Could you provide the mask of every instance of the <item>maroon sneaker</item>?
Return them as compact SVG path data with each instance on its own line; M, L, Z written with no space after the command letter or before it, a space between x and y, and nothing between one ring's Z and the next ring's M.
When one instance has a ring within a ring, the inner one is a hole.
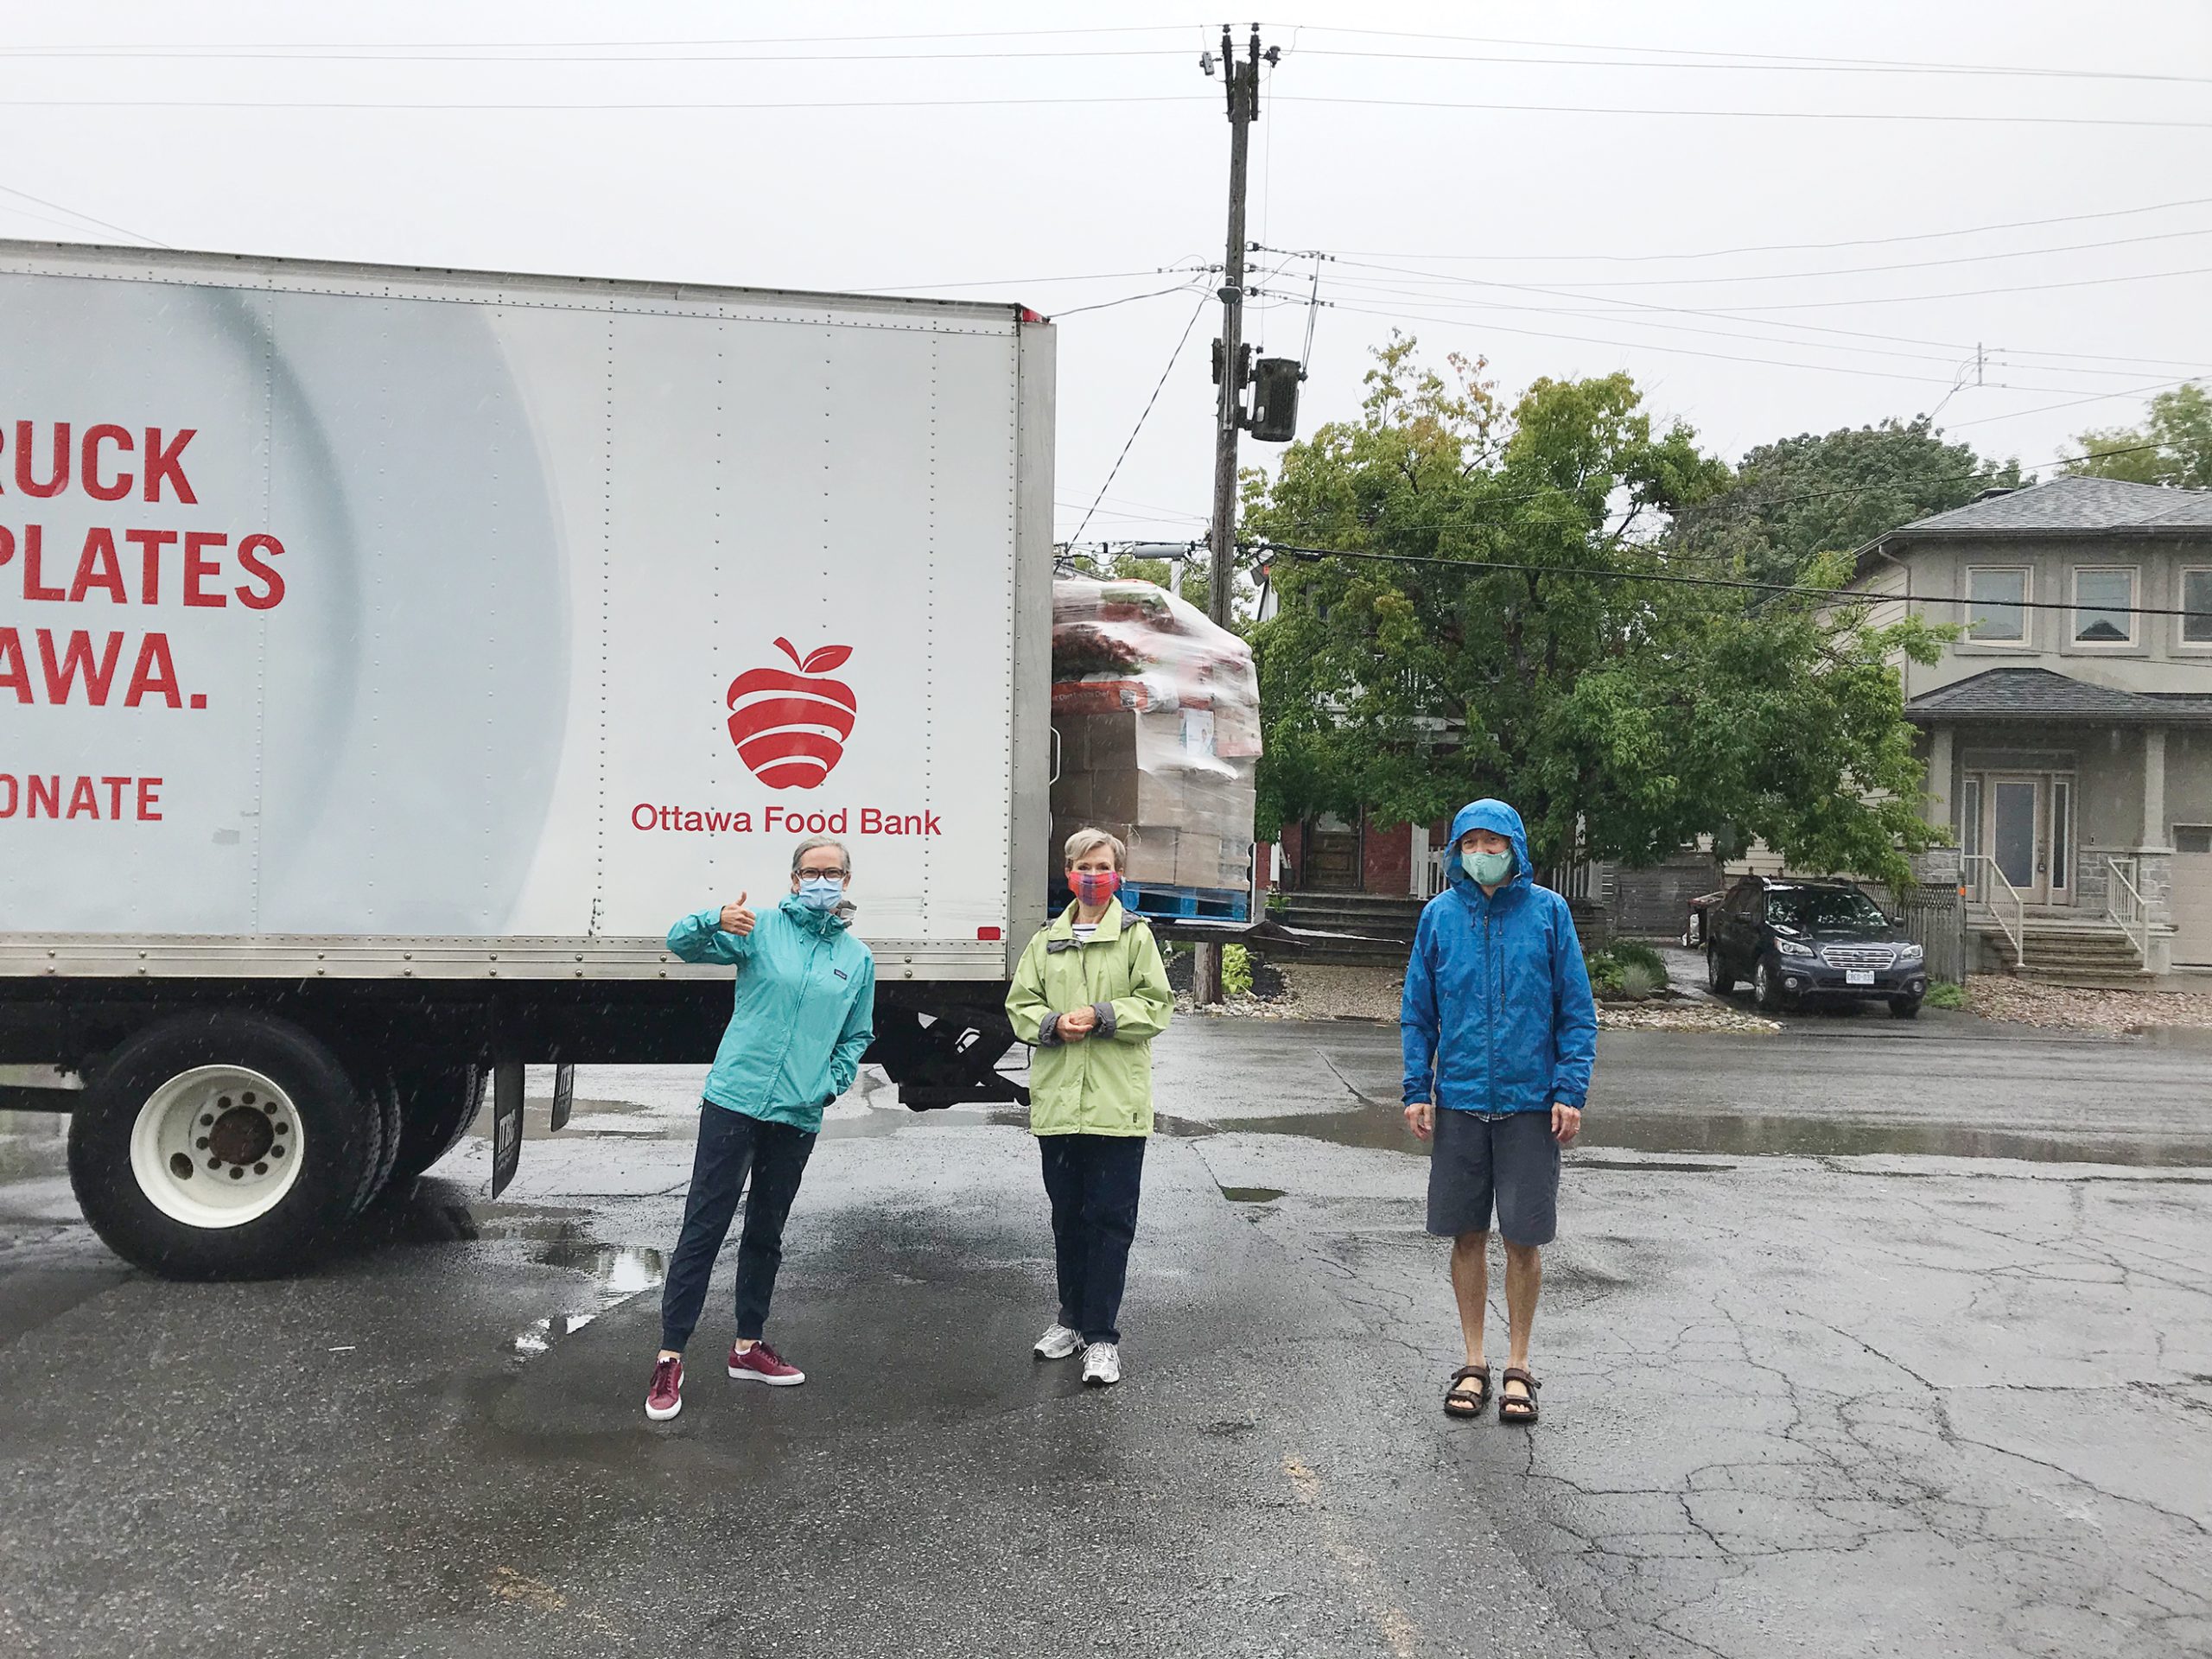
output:
M805 1382L805 1373L785 1361L766 1341L757 1341L751 1349L741 1351L734 1345L728 1361L728 1373L732 1379L753 1381L773 1386L793 1386Z
M681 1391L683 1366L679 1357L657 1360L645 1403L645 1414L652 1421L664 1421L675 1417L682 1408Z

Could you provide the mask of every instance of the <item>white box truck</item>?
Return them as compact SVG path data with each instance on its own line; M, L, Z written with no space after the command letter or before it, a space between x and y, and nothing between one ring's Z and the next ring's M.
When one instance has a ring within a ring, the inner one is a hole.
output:
M794 842L810 831L848 841L860 929L879 961L876 1060L917 1108L1021 1095L995 1067L1011 1041L1000 1003L1013 958L1042 917L1047 881L1053 331L1020 307L0 242L0 1063L74 1073L70 1174L91 1224L133 1262L180 1277L273 1274L302 1261L394 1176L426 1168L475 1117L487 1073L512 1084L498 1151L512 1168L524 1062L704 1060L728 1013L728 971L685 966L664 947L671 922L709 903L783 892Z

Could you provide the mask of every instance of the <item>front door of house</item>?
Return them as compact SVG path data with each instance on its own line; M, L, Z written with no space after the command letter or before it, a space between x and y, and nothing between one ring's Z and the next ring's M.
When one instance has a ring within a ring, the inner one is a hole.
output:
M1303 884L1307 889L1358 891L1363 884L1359 826L1334 815L1324 815L1308 822L1306 836L1306 866Z
M1981 842L1993 866L2027 905L2044 905L2052 901L2053 845L2051 833L2054 793L2052 779L2045 774L1992 774L1982 780L1984 820Z

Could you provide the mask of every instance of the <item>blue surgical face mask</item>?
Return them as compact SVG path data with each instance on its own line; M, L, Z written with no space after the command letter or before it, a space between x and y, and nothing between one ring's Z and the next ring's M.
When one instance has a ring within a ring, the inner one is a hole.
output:
M1513 873L1514 854L1510 850L1485 853L1463 851L1460 855L1462 865L1467 874L1479 887L1492 887L1503 885Z
M802 879L796 893L802 904L813 910L826 912L836 909L843 899L843 881L835 878L820 877Z

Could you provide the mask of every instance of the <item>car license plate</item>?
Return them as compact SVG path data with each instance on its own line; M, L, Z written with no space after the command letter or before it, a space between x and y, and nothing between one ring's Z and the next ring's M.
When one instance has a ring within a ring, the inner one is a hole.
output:
M1874 971L1870 969L1846 969L1846 983L1852 986L1872 986L1875 981Z

